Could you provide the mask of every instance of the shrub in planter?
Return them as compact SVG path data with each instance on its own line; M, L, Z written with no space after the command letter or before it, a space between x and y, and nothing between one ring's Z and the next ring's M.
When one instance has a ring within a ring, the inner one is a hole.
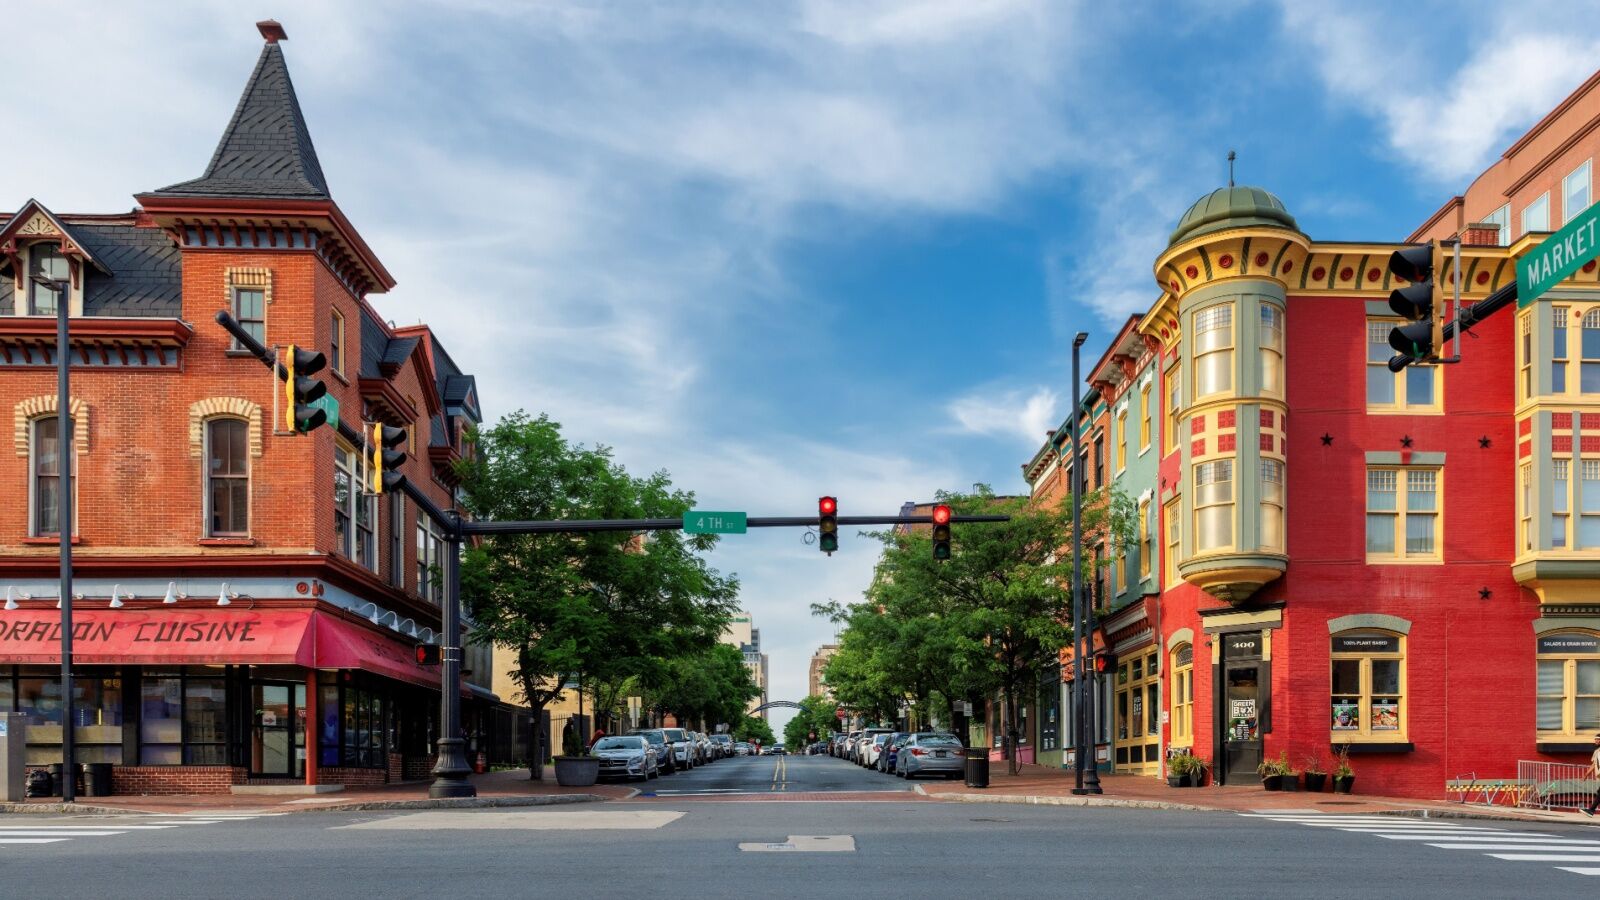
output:
M1340 750L1336 758L1333 775L1333 789L1335 794L1350 794L1352 790L1354 779L1353 769L1350 763L1348 753L1348 746L1343 746Z
M1294 773L1287 759L1286 751L1281 753L1279 759L1266 759L1258 767L1258 773L1262 775L1264 789L1269 791L1288 790L1294 790L1298 783L1298 774ZM1295 786L1287 786L1291 781Z
M1312 755L1307 757L1303 766L1305 791L1319 793L1324 791L1327 779L1327 772L1326 767L1318 756Z

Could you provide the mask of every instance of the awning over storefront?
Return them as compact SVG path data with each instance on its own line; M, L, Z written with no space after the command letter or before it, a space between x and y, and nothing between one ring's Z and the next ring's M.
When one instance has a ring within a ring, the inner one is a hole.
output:
M216 665L292 665L322 669L357 669L436 689L440 678L437 668L417 665L412 647L330 613L310 610L238 610L217 608L200 610L73 610L73 655L75 664ZM0 615L0 663L39 664L60 662L60 612L52 608L8 611Z

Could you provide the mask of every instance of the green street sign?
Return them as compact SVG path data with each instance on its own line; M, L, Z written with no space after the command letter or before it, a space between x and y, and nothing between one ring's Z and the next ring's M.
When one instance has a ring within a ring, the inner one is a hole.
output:
M1547 290L1569 276L1600 253L1600 205L1591 205L1516 262L1516 271L1518 286L1518 308L1525 308Z
M308 405L325 410L327 418L327 425L337 431L339 423L339 405L337 399L330 394L325 394Z
M743 512L711 511L696 511L685 513L682 519L684 532L695 534L741 534L747 532L747 514Z

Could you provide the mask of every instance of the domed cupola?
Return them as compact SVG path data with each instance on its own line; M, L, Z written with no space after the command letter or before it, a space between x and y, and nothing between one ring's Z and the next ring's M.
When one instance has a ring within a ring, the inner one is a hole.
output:
M1297 223L1278 197L1260 188L1244 186L1232 186L1218 189L1200 198L1184 213L1169 240L1170 246L1200 235L1229 229L1251 227L1279 227L1298 231Z

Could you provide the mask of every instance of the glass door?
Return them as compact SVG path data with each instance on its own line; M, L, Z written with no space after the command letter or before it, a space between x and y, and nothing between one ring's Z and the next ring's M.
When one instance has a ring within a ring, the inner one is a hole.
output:
M1259 731L1259 670L1256 664L1229 664L1226 670L1224 713L1226 717L1224 737L1225 757L1225 784L1235 784L1259 781L1258 768L1262 760L1262 749Z
M255 682L252 686L254 718L251 746L251 773L265 777L302 777L304 773L304 738L305 688L303 684Z

